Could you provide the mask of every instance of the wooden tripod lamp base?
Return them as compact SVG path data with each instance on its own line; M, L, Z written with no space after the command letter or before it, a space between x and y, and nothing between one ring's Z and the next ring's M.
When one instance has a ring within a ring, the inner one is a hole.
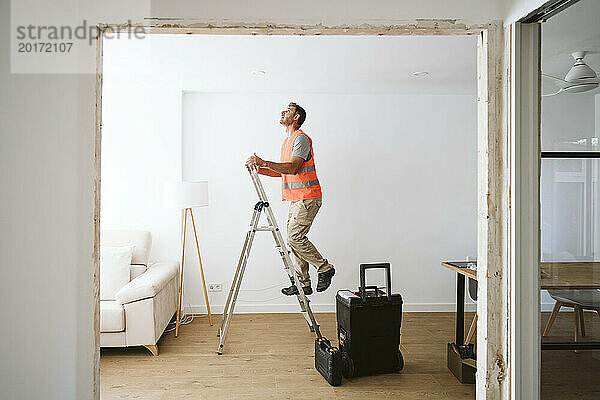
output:
M194 234L199 264L207 310L209 323L212 327L213 324L209 301L201 258L196 228L192 208L188 206L184 212L183 236L182 245L180 270L178 296L177 310L176 317L176 322L175 337L177 337L180 323L183 288L184 261L185 257L185 249L188 211L191 217Z

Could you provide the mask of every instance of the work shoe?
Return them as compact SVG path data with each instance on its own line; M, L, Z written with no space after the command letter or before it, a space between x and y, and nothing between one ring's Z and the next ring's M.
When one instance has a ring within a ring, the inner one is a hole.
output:
M335 269L332 268L331 270L322 273L318 273L318 277L317 292L321 292L324 291L330 286L332 278L333 277L335 273Z
M282 288L281 291L284 295L290 296L299 294L298 290L296 286L297 285L292 284L290 287ZM310 295L314 292L313 291L311 286L303 286L303 290L305 295Z

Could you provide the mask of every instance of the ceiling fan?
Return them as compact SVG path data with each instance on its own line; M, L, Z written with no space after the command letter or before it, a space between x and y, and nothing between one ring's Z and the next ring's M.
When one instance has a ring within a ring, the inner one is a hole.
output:
M587 92L598 88L600 81L595 71L586 64L584 60L587 51L578 51L571 54L575 60L574 64L563 79L542 73L542 76L552 79L559 89L559 90L554 93L542 95L543 97L554 96L563 93L571 93L571 94Z

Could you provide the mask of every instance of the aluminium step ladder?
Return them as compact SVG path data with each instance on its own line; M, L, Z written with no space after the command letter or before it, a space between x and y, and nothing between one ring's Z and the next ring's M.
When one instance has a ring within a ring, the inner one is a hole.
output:
M255 204L249 228L245 240L231 287L229 293L218 332L219 342L217 353L222 356L223 350L226 338L246 267L252 245L256 232L261 231L267 231L271 232L275 241L276 247L281 257L285 270L296 286L298 290L297 298L300 306L301 311L308 324L310 331L315 333L317 339L322 337L318 324L310 307L308 299L303 290L291 259L290 252L287 247L278 226L274 215L270 206L263 186L255 168L248 169L256 191L258 195L259 201ZM263 211L265 212L268 224L265 226L259 226L260 217Z

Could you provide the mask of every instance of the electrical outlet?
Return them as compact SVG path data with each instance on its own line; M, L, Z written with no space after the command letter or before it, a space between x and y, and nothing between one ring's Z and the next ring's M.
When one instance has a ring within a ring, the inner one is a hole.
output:
M208 291L213 292L218 292L222 291L222 284L220 283L209 283L208 286Z

